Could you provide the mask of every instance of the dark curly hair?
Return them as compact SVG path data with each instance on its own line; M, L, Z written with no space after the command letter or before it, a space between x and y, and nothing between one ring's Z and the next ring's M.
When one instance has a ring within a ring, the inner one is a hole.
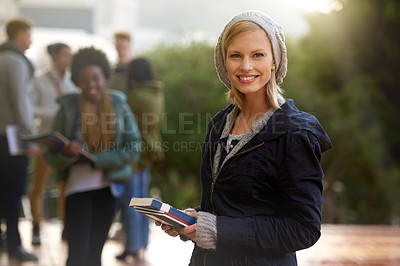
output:
M93 47L89 47L87 48L83 48L77 51L72 60L71 67L71 80L78 86L78 81L79 71L84 67L90 65L96 65L101 68L106 79L110 78L110 65L105 53Z

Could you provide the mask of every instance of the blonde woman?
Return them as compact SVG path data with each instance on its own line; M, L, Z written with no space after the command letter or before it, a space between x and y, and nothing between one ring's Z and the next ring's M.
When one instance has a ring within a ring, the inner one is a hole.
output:
M235 15L221 33L215 49L215 62L217 73L220 79L229 89L228 98L232 103L213 117L209 123L202 154L203 158L201 168L202 194L201 205L190 214L197 218L197 223L185 228L180 232L166 225L161 226L170 235L193 240L195 245L190 265L297 265L295 251L312 246L320 238L321 220L323 172L320 163L321 153L331 148L331 142L316 118L297 109L292 100L283 98L279 86L282 82L287 70L287 54L282 27L264 13L251 10Z

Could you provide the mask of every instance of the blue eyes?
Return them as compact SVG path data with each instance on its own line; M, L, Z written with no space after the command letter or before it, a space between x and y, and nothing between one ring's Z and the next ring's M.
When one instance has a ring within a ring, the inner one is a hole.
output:
M264 54L260 53L256 53L252 56L256 58L263 57L264 57ZM228 57L233 58L241 58L241 55L239 54L232 54Z

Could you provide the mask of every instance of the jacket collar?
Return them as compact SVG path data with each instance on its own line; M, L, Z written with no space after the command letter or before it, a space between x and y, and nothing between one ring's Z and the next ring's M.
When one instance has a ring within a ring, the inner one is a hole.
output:
M251 140L241 149L243 150L256 145L264 141L267 142L293 131L305 130L310 132L316 136L320 144L322 153L332 147L330 139L316 118L308 113L300 111L296 108L292 99L287 99L285 103L280 107L282 108L276 110L269 120L266 126ZM227 116L233 109L235 105L231 104L219 113L210 121L212 126L211 139L213 143L217 141L221 135L226 121Z
M267 125L265 129L265 135L266 140L274 139L280 136L289 132L303 130L310 132L316 136L319 142L321 149L321 153L331 148L332 146L331 142L327 134L320 124L316 117L308 113L298 110L294 103L292 99L287 99L285 104L281 106L281 108L277 110L271 118Z

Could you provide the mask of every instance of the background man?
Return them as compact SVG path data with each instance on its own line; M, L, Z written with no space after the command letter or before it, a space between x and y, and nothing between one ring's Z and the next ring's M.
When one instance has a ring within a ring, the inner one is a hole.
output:
M1 106L0 118L0 218L5 219L7 224L7 247L9 256L22 260L37 260L36 256L27 252L21 245L21 241L18 226L18 221L20 210L20 202L22 194L24 193L27 176L28 162L28 157L38 154L39 150L37 147L28 148L24 154L15 156L10 155L6 133L6 127L10 125L15 125L19 127L21 134L35 134L33 107L29 95L32 91L33 87L32 76L33 78L34 69L30 61L25 57L24 52L31 46L31 30L33 26L31 22L25 19L14 19L7 22L6 29L8 40L0 46L0 108ZM3 246L5 241L1 239Z
M111 75L109 81L108 79L107 87L111 89L120 90L126 92L128 87L127 76L127 67L128 63L132 60L132 47L131 38L129 33L124 31L119 31L114 34L115 49L116 48L118 55L118 62Z

